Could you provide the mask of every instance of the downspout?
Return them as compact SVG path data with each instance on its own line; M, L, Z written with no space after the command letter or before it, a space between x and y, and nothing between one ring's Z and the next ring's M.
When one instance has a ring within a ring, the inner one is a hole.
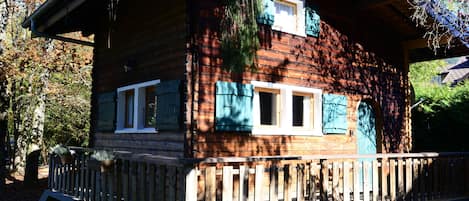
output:
M94 47L95 44L91 42L87 41L80 40L66 37L55 35L51 35L38 31L35 25L34 19L32 19L30 20L31 24L31 32L35 35L41 37L53 39L66 42L78 44L88 46Z

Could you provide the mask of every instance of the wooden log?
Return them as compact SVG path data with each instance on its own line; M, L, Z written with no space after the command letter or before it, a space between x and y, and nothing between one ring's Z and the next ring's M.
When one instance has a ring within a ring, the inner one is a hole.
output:
M370 165L369 161L363 161L363 200L365 201L369 201L370 199L370 174L369 176Z
M273 201L277 201L278 199L278 192L279 194L278 187L278 171L279 171L276 165L272 165L270 169L270 173L269 178L270 176L269 191L269 200Z
M291 201L292 199L291 193L292 187L292 169L291 165L288 164L284 166L284 189L283 191L284 201Z
M356 200L360 200L360 186L362 185L360 182L360 177L359 179L360 171L360 163L358 160L354 160L353 163L353 193L354 201Z
M233 167L231 166L225 166L223 167L222 182L222 201L232 201L233 199Z
M343 200L346 201L350 201L350 166L348 161L344 161L343 164L343 183Z
M255 174L255 193L254 200L257 201L263 201L263 188L264 182L263 184L264 170L264 166L262 165L256 165Z
M372 162L372 172L373 176L372 183L372 199L373 201L377 201L378 200L379 192L379 177L378 166L378 162L375 158Z
M332 190L333 200L340 200L339 180L339 166L337 161L334 161L332 167Z
M390 190L390 194L391 200L396 200L396 186L397 188L396 181L396 163L395 159L391 159L390 162L390 184L389 186Z
M215 166L205 167L205 201L215 201L216 199L216 168Z

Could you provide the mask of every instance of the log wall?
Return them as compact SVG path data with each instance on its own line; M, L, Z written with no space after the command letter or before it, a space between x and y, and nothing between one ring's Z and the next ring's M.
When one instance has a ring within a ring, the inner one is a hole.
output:
M394 61L384 60L374 53L366 48L368 44L359 44L349 37L347 33L332 25L325 18L321 20L321 30L319 38L297 36L272 30L268 27L261 27L259 33L262 48L257 52L258 58L258 67L256 72L231 73L224 69L220 55L220 31L218 25L222 16L220 6L212 1L198 1L197 6L193 6L192 19L196 22L192 22L198 49L198 63L197 86L194 91L197 128L198 132L195 137L194 148L195 157L227 156L277 155L318 154L333 154L356 153L356 141L355 137L358 105L360 101L369 101L377 110L378 133L384 137L378 137L382 146L378 148L385 152L405 151L405 145L408 140L404 131L405 93L406 77L402 66L399 66L400 61ZM317 137L284 135L278 136L255 136L244 133L232 133L218 132L214 130L215 108L215 82L220 81L250 83L252 80L323 89L323 93L341 94L348 97L348 108L347 112L349 127L346 135L326 135ZM390 47L388 53L392 55L401 54L395 52L396 47ZM384 41L382 51L387 52ZM381 44L373 44L374 48Z
M184 80L185 67L186 10L186 4L184 0L164 1L149 1L144 3L136 1L122 0L117 6L116 17L114 21L109 21L108 11L104 9L98 24L98 32L95 36L96 46L94 54L93 87L93 94L114 91L120 87L156 79L167 80L179 79ZM182 156L184 148L184 137L182 131L178 133L133 134L95 133L93 137L94 147L124 150L174 156ZM95 123L97 109L96 96L92 96L92 119ZM125 64L131 64L133 68L126 72L124 68Z

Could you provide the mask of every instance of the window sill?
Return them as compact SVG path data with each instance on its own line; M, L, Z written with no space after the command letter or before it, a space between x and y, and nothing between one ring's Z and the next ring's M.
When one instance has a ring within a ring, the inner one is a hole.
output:
M295 136L295 135L302 136L323 136L323 133L319 130L295 130L289 129L271 128L273 129L265 128L253 128L252 133L254 135L262 136L263 135L279 135L286 136L290 135Z
M275 31L276 31L289 34L302 37L307 37L306 32L304 31L299 31L283 30L278 28L272 27L272 30Z
M157 129L151 128L138 129L130 128L125 128L127 129L123 129L115 130L115 132L113 133L120 134L135 133L150 134L154 134L159 133L155 130Z

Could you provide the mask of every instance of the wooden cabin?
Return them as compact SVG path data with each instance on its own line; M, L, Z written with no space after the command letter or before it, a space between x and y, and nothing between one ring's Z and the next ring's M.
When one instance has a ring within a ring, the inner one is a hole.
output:
M435 55L422 37L424 31L413 24L409 17L412 11L406 1L384 0L377 1L363 0L354 1L324 0L264 0L262 18L258 19L260 47L256 53L256 70L231 71L224 65L221 46L221 21L224 15L222 1L204 0L191 1L181 0L164 1L96 0L80 0L70 1L48 0L22 24L41 36L94 46L94 59L92 95L92 127L90 135L92 148L182 158L287 156L304 155L369 154L411 151L410 112L411 96L408 75L410 62L468 54L468 48L458 42L454 48ZM84 36L94 34L94 43L66 38L61 34L80 30Z
M72 1L48 0L23 23L46 37L79 30L85 35L94 34L94 60L92 96L92 127L90 135L92 147L178 157L195 157L285 155L407 152L411 151L410 119L410 85L408 79L408 63L438 57L457 56L468 49L464 46L447 51L445 55L434 55L422 37L422 30L415 27L409 18L411 11L406 1L366 1L352 2L296 0L266 1L264 12L273 16L271 22L259 22L259 35L261 47L257 52L257 68L253 71L231 72L224 67L220 48L222 5L220 1L186 1L180 0L168 1L134 2L126 0L116 1ZM315 10L310 15L304 10ZM369 146L370 150L359 150Z

